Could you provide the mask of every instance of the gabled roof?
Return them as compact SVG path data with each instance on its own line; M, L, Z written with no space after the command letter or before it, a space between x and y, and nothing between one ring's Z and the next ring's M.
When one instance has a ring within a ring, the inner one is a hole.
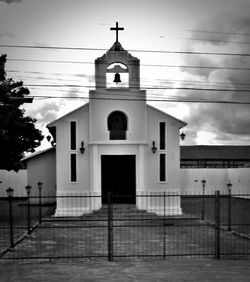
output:
M81 106L74 110L69 112L69 113L66 114L58 118L51 122L46 125L47 128L52 127L53 127L55 123L68 116L69 115L70 115L75 112L78 111L78 110L83 108L89 105L89 103L84 104L83 106Z
M217 146L212 145L212 146L201 145L199 146L195 145L193 146L181 146L180 150L181 154L181 159L184 160L224 160L229 160L227 159L234 160L250 160L250 146L227 146L223 145Z
M54 147L50 147L50 148L36 152L28 156L21 159L22 163L24 161L26 161L30 159L38 156L49 152L54 150L55 152L56 148Z
M159 112L160 113L167 116L167 117L172 119L176 121L178 124L179 122L179 128L185 127L187 124L187 123L174 117L159 109L147 104L147 107Z

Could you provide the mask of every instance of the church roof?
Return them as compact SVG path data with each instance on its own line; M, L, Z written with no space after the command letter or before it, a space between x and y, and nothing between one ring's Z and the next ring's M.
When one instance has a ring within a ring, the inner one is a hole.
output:
M168 114L165 112L159 109L147 104L147 107L159 112L162 114L163 114L174 120L180 124L180 127L179 128L185 127L187 124L187 123L181 120L176 118L169 114Z
M71 114L79 110L80 109L81 109L89 105L89 103L88 103L84 104L85 105L79 107L72 111L71 111L68 113L58 118L53 121L52 121L46 125L47 128L55 126L55 123L66 117Z
M229 160L227 159L236 160L250 160L250 146L229 146L221 145L217 146L213 145L209 146L205 145L195 145L191 146L181 146L180 150L181 154L181 159L184 160L213 160Z
M36 157L43 154L47 153L51 151L55 151L56 149L54 146L40 151L38 151L21 159L22 162L26 161L34 157Z

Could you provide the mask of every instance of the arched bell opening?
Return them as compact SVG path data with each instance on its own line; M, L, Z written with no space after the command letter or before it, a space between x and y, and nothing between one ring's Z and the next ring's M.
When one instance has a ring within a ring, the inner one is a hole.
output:
M106 74L107 88L120 88L129 87L129 73L128 69L126 65L118 62L116 62L111 64L110 64L107 69Z

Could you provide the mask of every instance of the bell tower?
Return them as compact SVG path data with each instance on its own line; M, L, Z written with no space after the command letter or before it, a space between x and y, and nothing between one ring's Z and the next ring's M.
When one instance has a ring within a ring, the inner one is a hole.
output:
M122 46L118 39L118 31L123 30L116 22L116 26L110 29L116 31L116 40L110 49L102 56L95 60L95 82L96 86L95 90L90 90L89 94L90 144L128 144L137 144L146 140L146 90L140 90L140 62L138 58L134 57L126 50ZM117 132L123 130L124 132Z
M118 26L118 22L116 22L116 27L109 28L116 31L116 40L112 47L101 57L97 58L95 61L95 78L96 88L110 88L107 84L107 75L113 72L114 76L113 82L115 87L117 88L140 89L140 62L138 58L134 57L127 51L123 48L121 44L118 40L118 31L125 29ZM122 79L122 74L127 74L128 78L126 77L127 82L125 85Z

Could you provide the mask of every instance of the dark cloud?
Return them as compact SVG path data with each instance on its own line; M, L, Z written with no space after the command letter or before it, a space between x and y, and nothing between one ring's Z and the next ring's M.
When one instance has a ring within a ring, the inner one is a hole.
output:
M11 32L7 31L3 32L0 33L0 38L4 37L15 38L17 37Z
M188 55L182 57L184 61L186 66L201 66L201 68L185 68L181 68L182 71L194 75L202 76L205 78L207 78L213 70L212 68L202 68L203 67L218 67L219 65L208 58L203 56L197 55L195 57Z
M37 122L43 126L44 125L56 119L58 115L60 108L60 106L54 102L48 103L50 102L43 104L37 108L28 111L30 112L26 113L31 116L33 118L37 119Z
M249 80L250 74L250 70L237 70L237 68L250 68L250 58L241 56L216 56L216 61L214 56L189 56L183 56L184 65L197 65L202 67L211 66L229 67L234 69L191 69L184 69L186 74L197 77L203 81L205 80L213 86L212 88L227 88L234 89L230 92L204 92L198 93L200 98L212 99L230 101L237 101L250 102L250 93L237 91L240 89L250 89L250 84ZM194 126L204 130L208 129L212 131L218 132L216 139L219 143L223 139L226 143L228 138L236 138L233 141L240 143L239 137L245 136L246 140L250 141L250 105L220 104L195 104L190 106L190 112L185 119L191 127ZM250 5L246 11L235 11L218 15L209 20L205 21L194 28L195 30L220 31L225 31L225 33L210 33L204 34L205 42L197 40L187 47L193 50L199 46L199 50L211 50L211 52L240 53L245 53L250 54L250 44L232 43L232 41L250 42L250 16L249 18ZM196 38L200 38L200 34L194 32L192 37ZM194 92L191 96L195 96ZM227 134L235 134L233 136Z
M206 42L210 44L217 45L223 45L231 41L247 42L249 38L244 37L244 35L249 36L250 19L249 14L250 4L243 5L245 6L238 7L238 12L237 10L229 12L225 12L218 14L214 15L214 17L203 21L198 24L195 28L192 34L192 38L196 39L202 43ZM207 31L206 33L198 32L199 31Z
M4 2L8 4L21 2L23 0L0 0L0 2Z

